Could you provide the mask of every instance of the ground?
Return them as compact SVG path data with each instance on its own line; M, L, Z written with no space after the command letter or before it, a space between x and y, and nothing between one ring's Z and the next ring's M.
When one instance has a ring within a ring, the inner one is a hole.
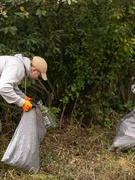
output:
M40 148L40 171L36 174L25 173L1 162L0 163L0 180L42 180L40 179L48 180L134 180L135 174L135 163L135 156L134 152L123 153L119 151L115 152L110 152L108 149L112 142L115 134L116 133L114 129L109 129L95 125L89 128L83 128L79 126L73 126L69 125L71 126L66 126L61 129L57 129L47 133L41 143ZM0 139L1 146L0 153L0 157L1 159L7 146L13 134L13 130L8 133L1 134Z

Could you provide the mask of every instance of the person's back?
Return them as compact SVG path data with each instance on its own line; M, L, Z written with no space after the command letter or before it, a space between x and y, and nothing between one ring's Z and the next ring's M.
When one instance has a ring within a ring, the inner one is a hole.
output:
M30 68L30 61L28 58L26 59L25 60L21 55L19 59L18 56L0 56L0 95L9 103L13 103L19 105L17 106L22 106L24 103L24 99L21 99L25 97L23 93L19 90L18 86L21 82L22 80L25 76L25 70L26 68L28 72ZM24 63L23 61L24 60Z
M25 57L22 57L22 55L16 55L14 56L0 56L0 75L2 74L3 70L7 68L7 69L10 68L11 68L10 71L12 71L12 74L15 70L16 72L16 74L21 72L23 77L24 75L24 70L25 68L27 74L30 68L30 59ZM21 76L20 78L22 78Z

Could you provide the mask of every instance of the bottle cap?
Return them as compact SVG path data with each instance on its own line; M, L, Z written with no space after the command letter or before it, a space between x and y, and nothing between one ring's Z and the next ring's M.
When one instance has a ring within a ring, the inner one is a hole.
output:
M39 106L43 105L42 99L41 101L40 99L37 103L38 107Z

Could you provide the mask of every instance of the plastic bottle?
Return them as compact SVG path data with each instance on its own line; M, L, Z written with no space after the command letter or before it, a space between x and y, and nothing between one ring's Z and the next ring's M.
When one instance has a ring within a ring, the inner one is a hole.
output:
M44 118L44 123L47 130L52 130L56 128L57 126L56 122L48 107L44 106L42 100L39 100L37 104L42 114L43 120Z

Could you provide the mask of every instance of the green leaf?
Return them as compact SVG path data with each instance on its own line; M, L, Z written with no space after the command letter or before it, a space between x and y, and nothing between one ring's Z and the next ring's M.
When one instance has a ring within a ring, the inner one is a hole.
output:
M38 10L37 8L36 15L40 17L42 16L45 16L46 14L46 10L42 10L39 8Z
M70 6L71 3L71 0L67 0L67 2Z
M12 27L6 27L1 29L0 31L2 31L6 34L10 33L14 36L16 34L17 28L14 26L10 26Z

